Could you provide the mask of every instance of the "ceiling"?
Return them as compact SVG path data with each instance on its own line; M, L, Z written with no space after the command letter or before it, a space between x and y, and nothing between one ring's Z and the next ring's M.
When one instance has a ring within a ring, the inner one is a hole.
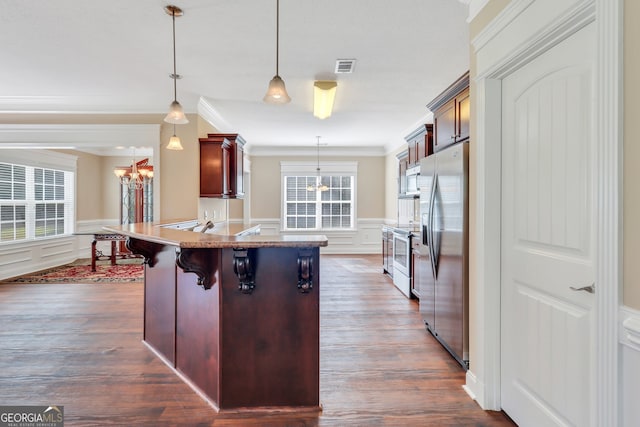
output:
M282 147L315 145L317 135L328 145L338 147L378 147L388 150L401 145L403 138L421 123L432 121L425 105L468 69L469 50L466 0L280 0L280 74L293 101L285 105L268 105L261 101L275 72L276 0L176 0L175 4L184 10L184 16L176 19L177 72L184 77L178 81L178 99L189 114L205 107L218 129L241 133L250 147ZM0 23L0 36L3 41L0 100L0 113L164 114L173 98L172 71L172 22L164 10L165 0L114 0L107 2L67 0L4 0ZM333 115L322 121L312 116L313 82L318 79L337 80L338 86ZM336 59L356 59L353 74L334 74Z

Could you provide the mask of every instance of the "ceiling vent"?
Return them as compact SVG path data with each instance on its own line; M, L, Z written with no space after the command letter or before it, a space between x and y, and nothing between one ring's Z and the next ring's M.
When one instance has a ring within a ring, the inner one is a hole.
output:
M337 74L348 73L352 73L354 69L356 60L354 59L338 59L337 61L336 59L335 73Z

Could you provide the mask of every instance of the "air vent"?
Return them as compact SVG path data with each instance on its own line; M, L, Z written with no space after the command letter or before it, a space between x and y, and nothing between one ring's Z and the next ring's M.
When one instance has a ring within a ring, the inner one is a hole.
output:
M336 74L345 73L352 73L354 69L356 60L354 59L339 59L337 60L336 61L335 72Z

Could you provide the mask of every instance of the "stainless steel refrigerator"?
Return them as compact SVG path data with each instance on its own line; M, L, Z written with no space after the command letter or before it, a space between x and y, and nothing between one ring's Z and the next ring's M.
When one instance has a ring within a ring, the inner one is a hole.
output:
M419 185L420 189L420 219L421 231L418 262L422 264L413 267L422 273L413 278L420 295L420 312L427 328L464 368L468 368L468 158L469 143L463 142L452 146L429 156L421 160Z

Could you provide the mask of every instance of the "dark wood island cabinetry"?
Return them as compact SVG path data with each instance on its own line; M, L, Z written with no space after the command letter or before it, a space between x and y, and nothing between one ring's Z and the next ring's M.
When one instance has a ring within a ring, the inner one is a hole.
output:
M217 410L320 410L319 396L319 248L328 244L325 236L300 236L247 234L224 231L220 234L191 232L144 224L134 224L108 228L127 236L128 249L145 257L144 342Z

